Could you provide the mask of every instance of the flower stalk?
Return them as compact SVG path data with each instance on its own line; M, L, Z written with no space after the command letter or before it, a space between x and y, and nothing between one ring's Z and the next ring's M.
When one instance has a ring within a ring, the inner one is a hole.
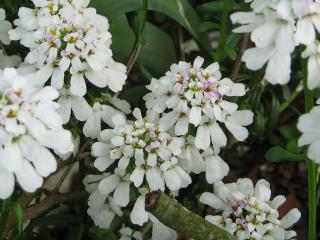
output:
M310 159L306 159L308 171L308 192L309 210L308 239L311 240L315 240L316 238L317 211L317 170L316 163ZM307 62L305 59L302 59L302 65L304 77L303 82L304 87L305 103L305 111L308 112L313 108L313 94L312 90L309 90L307 81L308 77Z

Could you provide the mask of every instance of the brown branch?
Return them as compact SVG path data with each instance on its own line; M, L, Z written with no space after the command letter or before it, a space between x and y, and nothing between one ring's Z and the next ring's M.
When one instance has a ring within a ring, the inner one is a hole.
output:
M53 194L42 200L38 203L28 208L25 212L25 216L24 220L26 221L38 217L46 212L50 209L58 204L66 203L74 201L83 199L89 196L87 192L83 190L84 191L73 192L65 194Z
M226 231L220 228L215 225L210 223L198 215L189 211L176 201L165 194L161 192L152 192L146 195L146 210L148 211L156 217L164 224L169 227L195 240L234 240L237 239Z
M242 59L243 54L248 47L250 38L250 34L249 33L245 33L243 36L240 46L240 51L233 68L232 73L230 77L231 79L235 81L236 78L239 73L241 67Z

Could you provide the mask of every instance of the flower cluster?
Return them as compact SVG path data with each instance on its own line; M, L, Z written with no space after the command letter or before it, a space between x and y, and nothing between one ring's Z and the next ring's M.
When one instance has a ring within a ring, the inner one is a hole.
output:
M6 56L4 53L4 49L1 49L1 44L8 45L10 42L8 31L11 30L12 26L10 22L5 20L6 19L6 15L4 9L0 8L0 68L11 67L17 66L21 61L19 57L17 56Z
M172 191L176 191L187 186L191 183L191 179L189 175L183 168L178 165L178 157L181 153L184 142L183 138L173 137L165 131L161 131L155 119L151 118L151 116L143 118L139 109L136 108L133 112L136 121L127 121L122 114L115 114L112 119L114 128L101 131L98 137L98 142L94 143L92 147L92 154L96 159L93 165L101 172L105 172L108 168L115 167L113 170L100 180L97 189L94 194L104 197L103 206L106 206L106 200L108 200L109 209L125 207L130 203L130 188L131 182L139 190L141 195L137 200L131 214L131 219L133 223L141 225L148 220L148 215L144 209L144 196L146 192L159 190L164 191L167 187ZM102 212L98 210L99 216Z
M316 162L316 163L320 163L320 125L319 121L320 113L320 106L315 106L310 112L300 116L297 127L300 132L302 132L302 136L299 138L298 145L301 146L310 145L308 149L308 157ZM318 100L317 104L320 104L320 100Z
M59 96L57 91L51 87L40 88L32 85L30 79L20 76L14 68L7 68L0 72L0 180L0 198L6 198L10 196L14 190L15 176L21 187L28 192L33 192L42 185L43 179L56 170L57 166L56 159L49 149L53 150L59 154L65 154L73 150L72 136L70 132L62 128L62 120L60 116L56 111L59 105L53 101Z
M227 78L221 79L222 75L219 69L218 63L214 63L206 68L202 68L204 61L202 57L197 57L192 65L186 62L181 62L172 65L169 72L163 77L159 79L152 79L152 82L147 87L151 92L144 97L147 108L152 112L161 113L161 117L159 121L160 129L165 131L174 128L175 134L179 136L192 132L192 128L196 128L195 146L199 149L206 150L210 147L211 143L217 153L221 148L227 145L227 137L221 128L219 123L223 123L238 141L244 141L248 135L248 131L244 126L250 125L253 121L253 112L246 110L238 110L238 104L226 100L227 97L243 96L246 92L243 84L233 82Z
M71 95L81 97L85 95L87 91L85 79L95 86L101 88L109 87L113 92L117 92L121 90L124 84L126 77L126 67L120 63L116 63L112 58L112 52L110 48L111 42L111 35L108 30L109 26L108 20L104 17L96 13L96 9L87 7L90 1L74 0L76 1L58 0L33 0L34 5L33 9L22 7L19 10L19 18L14 23L18 27L8 32L12 40L19 40L22 45L30 49L30 51L25 60L28 64L35 64L39 70L34 75L40 83L44 83L51 78L51 85L59 90L64 87L69 90Z
M231 20L235 23L243 25L234 30L234 32L244 33L245 32L251 33L251 40L255 43L255 47L245 51L242 59L250 70L256 70L260 69L267 63L265 79L272 84L286 84L290 80L291 68L291 55L297 45L302 44L310 48L304 55L307 57L314 55L314 48L312 45L316 44L316 30L320 31L320 8L319 3L313 1L287 0L266 1L254 0L251 4L252 11L248 12L239 12L231 15ZM313 60L309 64L309 73L312 75L309 78L309 88L313 89L320 86L320 81L319 77L313 78L320 70Z
M215 192L214 194L207 192L202 194L200 198L201 202L209 206L217 211L218 215L210 215L206 216L206 220L228 231L234 235L240 240L253 239L266 239L282 240L291 239L296 236L296 232L285 230L287 229L297 222L301 215L298 209L293 209L279 221L279 216L278 207L282 205L286 200L284 196L280 195L271 200L271 192L269 183L264 180L259 180L254 187L254 185L250 179L239 179L236 183L224 184L221 182L214 185Z

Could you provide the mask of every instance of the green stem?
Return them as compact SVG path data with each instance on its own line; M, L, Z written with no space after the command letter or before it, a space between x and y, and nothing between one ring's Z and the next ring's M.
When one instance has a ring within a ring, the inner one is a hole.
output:
M309 212L309 222L308 227L309 225L308 234L308 240L316 240L316 235L317 213L317 168L315 162L309 159L307 159L308 175L308 190ZM313 108L313 100L314 100L312 91L308 89L307 79L308 79L307 61L303 58L302 63L304 78L303 82L304 84L305 106L305 111L308 112Z
M222 15L222 19L220 27L220 34L219 39L217 52L215 58L216 58L215 60L219 62L222 58L222 54L224 50L225 42L225 38L227 31L228 20L229 16L229 12L232 6L230 7L231 3L232 4L229 0L225 0L227 1L224 1L223 11Z
M145 26L147 17L148 7L148 0L143 0L143 4L142 8L138 13L136 21L137 26L136 27L136 38L135 42L134 47L129 58L129 60L127 66L127 74L129 75L140 53L141 49L144 44L144 40L143 33Z
M9 214L9 205L10 199L7 199L2 202L1 216L0 227L0 240L2 240L4 239L4 235L8 220Z

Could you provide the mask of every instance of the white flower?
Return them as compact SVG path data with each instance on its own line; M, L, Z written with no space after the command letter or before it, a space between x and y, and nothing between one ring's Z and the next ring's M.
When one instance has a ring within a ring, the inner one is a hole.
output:
M124 118L124 114L125 112L127 114L131 112L130 107L130 106L126 101L117 99L118 98L112 98L114 99L109 99L108 103L112 104L119 109L117 109L111 106L103 104L101 104L98 102L95 103L88 113L86 117L86 121L83 127L83 132L86 137L95 138L97 138L98 135L101 131L101 120L107 124L111 127L114 127L115 125L112 121L112 117L117 114L121 114ZM123 114L122 111L125 111Z
M122 216L123 214L120 207L113 202L112 198L105 195L101 193L98 189L98 183L103 179L109 175L103 174L105 175L89 175L84 178L83 182L85 186L87 191L92 194L89 197L88 203L89 207L87 212L94 222L95 225L99 227L104 229L108 229L111 223L115 216Z
M315 41L314 43L308 45L306 49L302 54L303 59L304 58L308 58L308 88L310 89L319 88L320 86L320 43L319 41Z
M114 171L115 173L111 175L100 181L99 185L98 186L99 192L105 195L110 195L113 191L113 195L112 198L113 202L117 204L118 206L123 207L127 206L129 202L130 185L129 176L124 174L126 172L120 169L115 169Z
M63 88L59 91L60 93L60 98L58 99L59 109L57 110L63 120L63 124L65 124L69 122L71 115L72 111L74 115L77 120L81 121L85 121L92 113L92 109L84 97L77 96L73 96L70 92L70 91L64 88Z
M292 5L293 3L293 8L295 13L299 18L297 24L297 30L295 34L295 38L297 42L297 43L307 45L312 44L316 39L316 29L318 33L319 31L320 33L320 7L318 2L310 1L305 1L293 0Z
M245 88L243 84L233 82L228 78L221 79L221 75L218 63L213 63L205 69L201 67L204 61L202 57L197 57L192 65L185 62L179 62L179 64L173 64L165 76L159 79L153 79L151 83L147 88L152 91L144 97L148 109L154 112L162 114L159 123L161 130L167 131L173 127L176 135L184 135L188 133L189 129L192 125L197 128L197 132L195 144L197 148L205 150L209 148L210 144L210 135L212 144L218 152L221 147L226 145L226 140L216 139L221 137L216 134L224 135L218 123L225 123L227 127L238 140L242 141L248 136L241 128L241 132L237 135L237 131L232 131L238 126L248 126L253 120L253 114L246 114L246 119L240 122L233 118L233 114L242 115L238 109L238 105L224 99L225 97L240 96L245 95ZM205 131L208 125L213 126L218 130L217 134L213 131Z
M57 164L54 155L48 150L51 149L60 154L66 154L73 151L72 137L70 132L62 128L62 120L56 110L59 106L53 101L58 97L58 93L53 87L47 87L40 89L34 86L24 77L19 75L15 69L11 68L7 68L2 71L0 69L0 167L1 177L0 198L6 198L10 196L14 189L14 175L24 191L33 192L42 185L43 177L47 177L56 170Z
M133 114L137 121L131 122L126 120L123 115L119 114L114 115L112 119L115 126L114 129L107 129L102 131L98 137L99 142L94 143L92 147L92 155L97 158L93 165L100 171L104 171L115 162L120 170L126 171L130 176L130 180L137 188L146 183L151 191L160 190L165 191L165 182L171 190L177 190L187 186L191 181L190 177L181 167L177 166L177 162L173 157L180 156L184 142L182 138L173 137L169 134L159 129L155 119L143 118L139 109L134 109ZM174 175L177 182L169 181L170 177ZM128 168L129 164L132 167ZM146 176L146 181L143 180ZM171 188L174 184L174 189Z
M293 209L279 221L279 214L277 210L286 200L284 196L280 195L271 200L271 192L269 183L264 180L259 180L254 187L254 185L250 179L239 179L236 183L224 184L221 182L214 185L215 192L214 194L207 192L202 194L200 198L201 202L209 206L217 211L218 215L210 215L206 216L206 220L228 231L240 240L253 239L267 239L282 240L291 239L297 235L294 231L288 231L287 228L289 228L298 221L301 216L301 214L298 209Z
M302 131L302 135L299 139L298 144L300 146L310 145L308 149L308 157L318 163L320 163L320 124L319 120L320 114L320 106L315 106L310 112L300 116L297 127L301 133Z
M266 5L257 7L252 2L253 12L244 13L242 12L231 15L231 19L234 23L245 24L233 30L236 32L251 32L251 40L255 43L256 47L252 48L246 50L242 58L246 65L251 70L257 70L262 68L267 63L265 79L272 84L285 84L290 80L291 66L291 54L294 50L296 44L294 39L295 27L295 17L291 10L291 5L283 5L283 1L264 1ZM253 1L257 3L259 1Z
M211 184L217 182L221 180L228 174L230 169L228 165L224 160L214 153L212 149L209 149L202 153L205 162L205 166L206 178L207 182Z
M19 10L19 17L14 23L18 27L8 32L12 40L19 40L22 45L30 49L25 61L31 64L36 64L39 69L35 75L40 83L45 83L49 78L53 87L60 89L65 85L69 86L71 95L81 97L85 95L87 91L87 85L85 80L87 80L93 85L99 88L104 88L108 86L113 92L121 91L126 79L126 67L122 64L114 62L112 58L112 52L110 48L111 42L111 35L108 30L109 26L108 20L104 17L97 14L95 9L86 7L90 1L84 1L83 4L78 4L78 1L66 1L62 0L52 1L39 1L33 0L34 5L33 9L22 7Z

